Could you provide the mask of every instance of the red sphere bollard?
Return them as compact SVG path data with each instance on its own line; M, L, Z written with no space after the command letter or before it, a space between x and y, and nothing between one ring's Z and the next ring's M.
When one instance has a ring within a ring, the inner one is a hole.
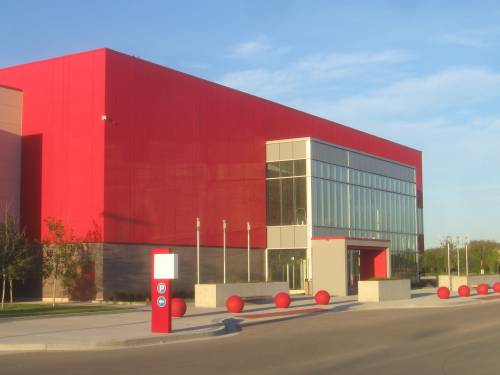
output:
M288 293L282 292L275 294L275 296L274 301L277 308L287 308L290 306L291 300L291 299Z
M476 288L477 293L481 295L485 295L489 293L488 292L489 286L488 285L483 283L484 284L479 284Z
M323 290L319 290L315 295L315 300L317 304L324 305L328 305L330 301L330 295L327 291Z
M185 301L181 298L173 298L171 301L171 308L172 316L175 317L181 317L185 315L187 308Z
M500 293L500 282L496 282L493 286L493 290L497 293Z
M448 299L450 296L450 292L449 288L445 287L439 287L437 291L437 296L441 299Z
M236 295L232 295L234 296L231 296L227 299L225 304L228 311L228 312L233 313L239 313L243 310L244 306L244 304L243 300L240 296Z
M471 292L469 287L466 285L461 285L458 289L458 293L460 297L469 297Z

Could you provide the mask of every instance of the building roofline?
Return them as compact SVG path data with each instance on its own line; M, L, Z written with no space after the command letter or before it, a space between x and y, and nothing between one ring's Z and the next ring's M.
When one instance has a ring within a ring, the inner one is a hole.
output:
M261 101L295 111L331 124L336 126L340 126L353 131L361 133L380 140L391 143L400 147L422 154L422 151L402 144L367 132L362 130L327 119L281 103L257 96L253 94L229 87L216 82L174 69L151 61L106 47L100 48L53 57L24 63L7 67L0 68L0 71L4 70L15 69L27 65L35 64L60 59L99 52L112 53L142 62L150 65L154 65L160 68L188 77L203 81L211 85L215 86L247 96L249 96Z
M0 71L14 69L22 67L27 65L31 65L35 64L48 62L53 60L57 60L75 56L95 53L105 51L111 49L105 48L98 48L96 49L89 50L78 52L70 53L68 54L45 58L38 60L30 61L14 65L4 67L0 67Z
M0 84L0 88L2 88L16 91L23 92L23 90L19 88L6 85L2 84Z

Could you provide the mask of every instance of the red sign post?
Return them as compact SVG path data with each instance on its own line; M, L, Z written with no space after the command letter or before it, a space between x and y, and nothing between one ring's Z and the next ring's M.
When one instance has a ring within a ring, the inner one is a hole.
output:
M151 263L152 267L151 274L151 329L153 333L170 333L172 329L171 324L171 311L172 289L172 279L177 279L178 269L178 263L177 254L172 254L170 249L153 249L151 253Z

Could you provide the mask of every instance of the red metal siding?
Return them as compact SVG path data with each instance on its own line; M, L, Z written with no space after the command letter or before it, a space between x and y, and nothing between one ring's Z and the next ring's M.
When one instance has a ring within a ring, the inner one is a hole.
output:
M372 154L415 166L418 172L417 181L418 190L422 189L420 152L368 134L249 95L113 51L108 51L106 70L106 113L113 119L106 127L105 176L105 239L110 242L141 243L193 244L195 239L195 217L200 216L202 224L202 244L212 246L220 246L222 241L221 219L228 220L228 247L246 247L246 220L252 223L252 246L266 248L265 217L265 144L267 140L310 136Z
M104 108L104 49L27 64L0 70L0 83L19 88L24 92L23 109L23 149L21 215L22 221L31 237L39 238L44 218L51 216L63 219L79 235L85 235L93 225L93 221L102 229L103 191L103 151L104 129L100 118Z
M228 222L228 247L246 247L246 220L252 223L252 246L266 248L265 217L265 140L309 136L415 166L417 170L417 188L422 191L421 152L317 117L113 51L102 49L0 70L0 83L22 89L24 93L23 128L22 219L35 238L43 219L50 215L61 218L79 234L85 234L95 222L102 231L105 242L192 245L195 240L195 217L200 216L202 223L202 244L206 246L220 246L222 242L221 221L224 217ZM100 120L103 114L110 116L107 122Z

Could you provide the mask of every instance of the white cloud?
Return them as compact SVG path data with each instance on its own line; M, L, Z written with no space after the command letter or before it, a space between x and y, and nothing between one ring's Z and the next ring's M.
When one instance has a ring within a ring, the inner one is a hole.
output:
M424 113L428 116L452 108L459 110L469 107L473 107L479 103L498 96L498 88L500 84L500 74L480 68L456 68L446 70L424 77L405 79L367 94L342 99L333 103L323 104L323 108L315 108L315 111L332 118L356 123L363 121L384 118L407 118Z
M374 53L341 53L319 54L307 57L299 61L291 66L291 70L304 73L310 77L319 80L337 78L344 76L360 67L378 64L392 64L408 60L412 57L405 52L393 50L387 50Z
M280 95L293 93L302 87L310 85L311 80L323 83L333 80L356 76L372 68L376 65L392 64L405 61L411 58L408 54L401 51L391 50L372 53L341 53L317 54L305 57L275 70L262 68L245 70L226 73L219 81L221 84L257 95L278 100Z
M285 92L292 90L295 83L294 81L294 77L286 71L272 71L264 69L251 69L246 71L233 72L225 74L220 82L221 84L267 98L273 98Z
M485 48L492 47L498 39L498 37L500 34L500 29L496 28L492 28L488 29L483 29L469 30L449 33L441 35L436 38L439 42L467 47L478 48Z
M230 56L238 58L246 58L258 56L270 51L271 50L271 46L268 39L265 35L260 35L254 40L241 43L233 47L230 52Z
M485 48L490 46L490 43L485 40L484 37L477 35L472 35L465 33L451 33L440 36L439 40L446 43L464 46L468 47L481 48Z

